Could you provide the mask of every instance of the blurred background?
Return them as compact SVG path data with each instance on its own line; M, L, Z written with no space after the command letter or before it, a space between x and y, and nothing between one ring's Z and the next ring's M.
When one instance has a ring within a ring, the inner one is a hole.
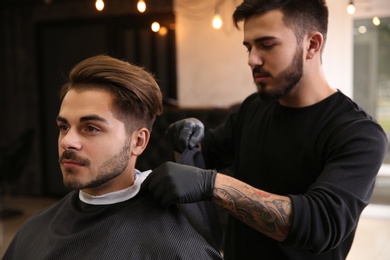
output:
M61 174L57 161L57 128L55 120L59 107L58 90L65 81L70 69L80 61L93 55L105 53L145 67L155 75L164 95L165 113L156 123L151 146L161 145L161 135L169 123L181 117L196 115L205 119L208 128L224 119L232 106L238 104L255 89L247 62L246 50L242 45L242 30L233 26L231 16L240 0L40 0L0 0L0 116L0 175L1 217L0 242L3 248L25 217L57 200L68 192L63 186ZM324 69L331 85L344 92L377 118L387 133L390 132L390 0L326 0L330 10L329 33L323 56ZM378 177L371 208L363 215L383 227L390 217L388 210L390 202L390 158L388 155ZM156 152L146 151L140 169L154 168L160 162L168 159L166 147ZM382 229L375 232L380 235L381 246L377 242L373 247L383 248L383 243L390 243L390 232Z

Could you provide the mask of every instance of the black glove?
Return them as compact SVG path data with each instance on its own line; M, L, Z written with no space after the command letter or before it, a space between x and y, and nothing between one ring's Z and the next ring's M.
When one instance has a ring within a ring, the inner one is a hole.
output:
M166 207L176 203L192 203L210 200L212 196L217 172L214 170L205 170L191 166L183 165L171 162L166 162L157 168L152 172L149 175L142 184L142 190L148 189L161 204Z
M165 134L165 137L167 141L176 152L182 153L186 148L192 149L196 147L202 140L204 136L204 126L202 122L195 118L185 118L187 119L180 120L176 122L171 124L168 128Z

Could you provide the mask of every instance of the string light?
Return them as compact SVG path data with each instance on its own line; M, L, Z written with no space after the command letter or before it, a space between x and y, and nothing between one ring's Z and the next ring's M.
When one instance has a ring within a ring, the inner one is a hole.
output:
M214 29L220 29L223 25L222 16L221 18L220 10L216 8L215 14L212 21L212 25ZM155 22L151 25L152 30L155 32L160 32L164 36L167 32L165 27L161 29L159 23ZM137 8L140 13L144 13L146 10L146 4L144 0L138 0L137 4ZM348 5L347 8L347 12L352 15L355 13L356 9L353 0L350 0ZM104 9L105 5L104 1L102 0L96 0L95 5L95 6L98 11L102 11ZM375 26L379 26L381 22L378 16L374 16L376 17L373 17L372 21ZM45 2L49 3L52 1L50 0L44 0Z
M159 33L162 37L163 36L167 35L168 31L167 27L163 26L162 26L159 31Z
M367 27L365 26L359 26L358 28L358 32L362 34L366 33L367 31Z
M372 20L372 21L375 26L379 26L380 25L380 21L379 17L375 16Z
M354 5L354 4L353 0L350 0L349 5L347 7L347 12L352 15L353 14L355 13L356 9ZM379 26L381 22L378 16L376 16L372 18L372 22L375 26ZM366 31L362 32L360 33L366 33L364 32Z
M98 11L102 11L104 8L104 4L103 0L96 0L95 5L95 6Z
M154 32L158 32L160 29L160 24L157 22L153 22L151 26L151 30Z
M347 12L352 15L353 14L355 13L355 7L353 1L354 0L351 0L348 6L347 7Z
M222 27L223 23L222 18L221 18L219 10L218 9L215 13L215 14L212 21L212 25L214 29L220 29Z
M139 0L137 4L137 8L140 13L141 13L145 12L146 8L146 2L145 4L144 0Z

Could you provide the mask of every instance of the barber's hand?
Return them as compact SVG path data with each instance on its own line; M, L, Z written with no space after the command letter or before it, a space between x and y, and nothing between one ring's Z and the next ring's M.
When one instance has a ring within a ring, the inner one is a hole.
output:
M185 118L187 119L180 120L176 122L171 124L168 128L165 134L165 138L175 151L181 153L187 148L192 149L196 147L202 140L204 136L204 127L203 123L199 120L195 118Z
M166 162L151 172L142 185L143 190L148 189L161 204L166 207L176 203L193 203L201 201L210 200L212 196L217 172L214 170L205 170L190 166L170 162Z

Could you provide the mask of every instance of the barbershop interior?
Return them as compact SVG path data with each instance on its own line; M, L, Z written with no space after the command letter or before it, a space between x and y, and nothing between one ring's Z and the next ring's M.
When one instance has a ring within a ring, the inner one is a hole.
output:
M56 119L60 102L58 95L59 89L65 82L70 69L81 60L97 54L108 54L142 65L154 74L163 94L164 113L156 119L148 146L142 155L138 158L136 168L142 171L155 168L165 161L172 160L170 147L163 142L164 132L171 123L187 117L196 117L204 123L206 129L215 127L226 119L231 110L256 90L247 61L246 49L243 45L243 27L236 28L231 17L240 0L37 0L2 0L0 4L0 121L2 125L0 129L0 257L4 253L19 227L31 216L56 202L69 192L63 185L57 150L58 129ZM326 0L329 10L328 36L323 54L323 68L330 84L344 93L375 117L390 138L390 0ZM390 258L390 149L378 174L371 202L362 213L348 260L385 260Z

